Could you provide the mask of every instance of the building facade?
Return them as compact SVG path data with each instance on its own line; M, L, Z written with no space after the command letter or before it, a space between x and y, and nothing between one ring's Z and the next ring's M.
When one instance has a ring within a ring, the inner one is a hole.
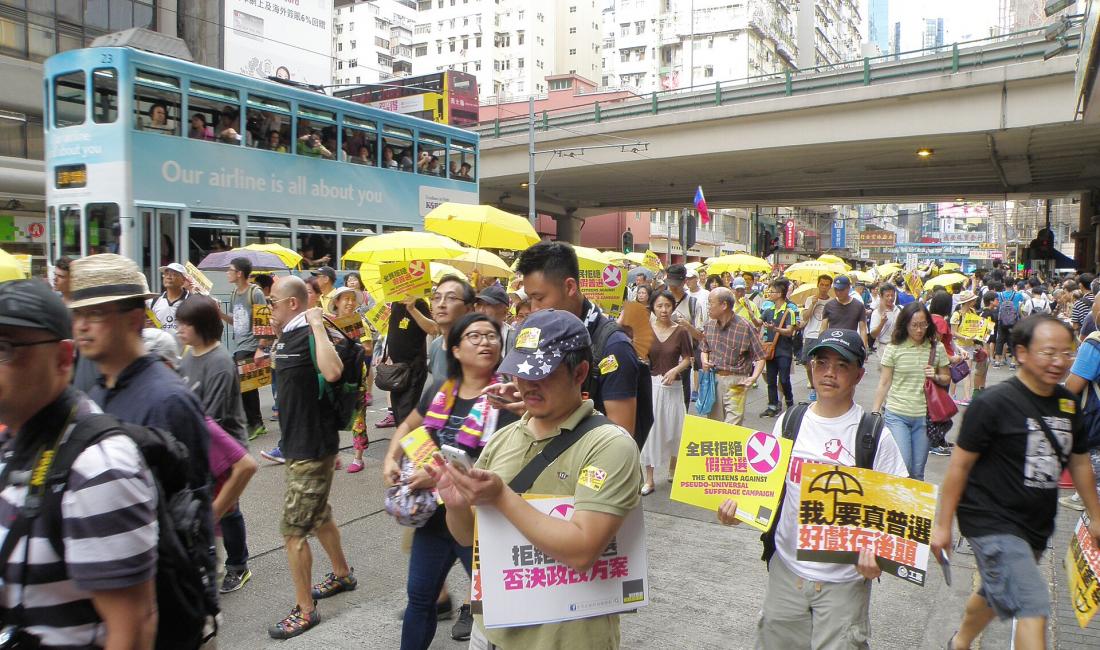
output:
M797 21L797 39L798 65L801 70L855 60L860 57L863 39L861 35L862 18L857 0L800 0Z
M412 75L414 71L413 33L418 13L415 0L363 0L335 7L333 19L332 54L332 84L337 86L375 83Z

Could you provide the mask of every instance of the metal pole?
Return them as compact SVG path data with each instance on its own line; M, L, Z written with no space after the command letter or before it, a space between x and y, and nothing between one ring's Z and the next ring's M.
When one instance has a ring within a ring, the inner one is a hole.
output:
M666 267L672 264L671 254L672 255L671 249L672 237L672 211L666 211Z
M534 111L535 101L533 94L529 99L529 127L528 131L529 143L528 197L529 205L529 221L534 225L537 217L535 199L535 113Z

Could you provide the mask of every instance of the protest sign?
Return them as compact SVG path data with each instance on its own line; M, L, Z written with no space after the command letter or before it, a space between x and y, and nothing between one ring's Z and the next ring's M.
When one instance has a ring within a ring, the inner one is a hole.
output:
M923 292L923 282L919 275L915 270L906 276L905 281L910 294L918 299Z
M524 626L554 623L633 610L648 603L647 564L643 514L641 508L635 508L626 517L616 535L591 569L581 572L570 569L536 547L496 509L480 505L477 509L477 539L478 577L473 587L475 597L480 586L484 625L489 628ZM574 514L573 497L531 497L527 502L544 515L569 520Z
M874 550L880 568L911 583L924 586L929 555L929 541L936 505L937 486L931 484L861 468L805 462L801 467L801 485L799 515L799 536L796 556L798 560L850 564L855 564L862 548L869 547Z
M270 385L272 381L272 375L271 360L269 356L256 361L249 360L242 363L238 364L238 368L240 383L240 389L242 393L258 389L263 386Z
M213 286L213 282L200 270L190 262L185 262L185 268L188 276L191 280L194 287L198 292L208 296Z
M364 317L373 329L381 336L386 336L388 332L388 323L391 309L389 304L385 302L379 301L374 306L365 312Z
M431 292L431 286L430 263L422 260L415 260L406 262L393 262L380 265L379 270L383 292L386 302L398 302L410 297L417 298L427 298Z
M957 333L960 338L973 339L979 338L984 328L983 323L984 319L977 314L971 312L963 315L959 324Z
M421 426L411 431L401 438L399 442L406 457L418 468L431 461L433 454L438 451L438 447L425 427Z
M365 325L361 316L357 312L338 317L329 317L334 325L349 337L358 341L363 337L365 330Z
M1100 607L1100 552L1095 541L1088 531L1088 519L1085 513L1078 520L1064 562L1070 594L1070 602L1075 616L1080 627L1085 629Z
M647 269L654 272L660 271L662 267L660 259L652 249L648 249L645 253L642 266Z
M728 498L737 502L736 518L762 531L768 530L778 506L790 459L792 441L763 432L689 415L685 419L670 499L716 512Z
M616 265L580 257L579 261L580 281L580 288L583 295L598 305L603 312L610 318L617 318L624 302L625 283L625 275L622 268Z
M254 336L263 337L275 337L274 327L271 321L271 307L266 304L253 304L252 311L252 332Z

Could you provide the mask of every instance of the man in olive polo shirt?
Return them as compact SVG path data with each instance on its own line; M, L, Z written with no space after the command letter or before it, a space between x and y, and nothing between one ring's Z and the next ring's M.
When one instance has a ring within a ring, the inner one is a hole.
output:
M571 432L590 416L603 418L581 392L591 364L591 342L585 325L571 312L549 309L530 314L517 336L515 348L503 361L499 371L514 376L527 411L521 420L494 433L473 470L467 472L451 464L429 468L447 505L447 523L456 540L465 545L473 543L473 515L470 505L496 508L539 549L577 572L590 570L632 509L639 507L641 476L638 447L626 430L608 421L588 431L556 458L535 479L527 493L575 497L575 513L569 521L539 513L508 485L547 445L565 431ZM486 630L479 615L471 638L471 649L619 648L620 639L618 615L603 615L560 623ZM606 478L597 484L589 476L602 473Z

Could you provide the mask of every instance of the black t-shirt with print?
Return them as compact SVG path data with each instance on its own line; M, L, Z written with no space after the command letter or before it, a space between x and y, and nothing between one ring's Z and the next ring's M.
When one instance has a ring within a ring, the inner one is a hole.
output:
M1014 534L1026 540L1034 549L1043 550L1053 530L1057 507L1058 481L1063 467L1036 417L1040 414L1061 446L1062 452L1087 453L1087 439L1079 416L1075 396L1062 386L1057 386L1053 395L1044 397L1033 393L1018 379L1014 378L985 391L971 403L964 415L957 443L960 448L980 455L971 472L958 508L959 531L966 537L996 534Z
M865 309L864 304L852 296L847 304L840 303L836 298L829 300L824 306L824 318L828 320L828 326L830 330L837 329L859 330L859 324L865 317Z
M386 340L389 358L395 363L412 362L426 363L426 333L409 313L408 308L402 303L392 303ZM415 302L415 308L423 314L430 314L428 306L422 299Z
M278 386L277 399L279 423L282 434L281 451L286 458L293 460L318 459L337 454L339 446L338 424L333 409L328 406L329 400L320 400L318 374L310 351L309 342L312 329L308 326L283 333L274 347L275 377Z

